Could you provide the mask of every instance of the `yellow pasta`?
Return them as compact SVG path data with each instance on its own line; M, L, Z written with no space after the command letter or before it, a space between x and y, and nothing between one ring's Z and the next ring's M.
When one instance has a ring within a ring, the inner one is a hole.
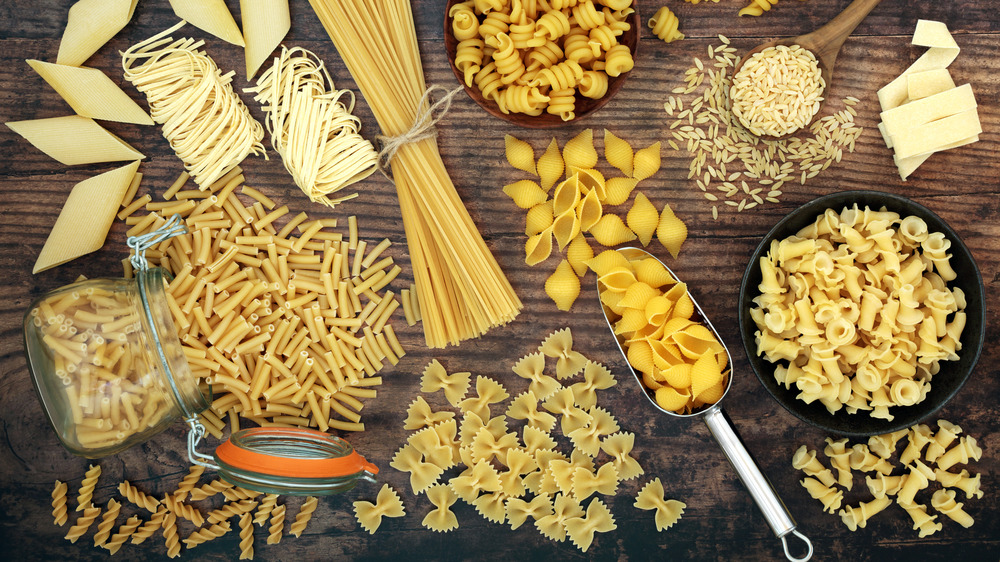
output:
M635 178L619 177L608 178L606 190L607 192L604 203L611 205L619 205L625 203L639 181Z
M424 368L421 380L421 391L430 393L439 390L443 391L449 403L456 406L465 395L470 384L471 374L467 372L453 374L449 375L436 359Z
M604 215L597 224L590 228L590 234L600 243L605 246L614 246L637 239L636 235L627 227L620 217L613 215Z
M534 206L526 212L526 223L525 234L530 237L539 233L552 226L554 220L553 207L553 200L548 200L544 202Z
M537 176L533 149L528 143L508 134L505 137L505 149L507 161L513 167Z
M668 529L679 521L687 505L677 500L666 500L663 487L659 478L654 478L643 487L636 496L635 508L654 511L654 519L657 531L661 532Z
M634 232L643 246L648 246L653 236L656 232L659 221L659 213L654 206L643 193L638 193L635 198L633 204L626 217L628 227Z
M561 252L581 231L581 220L574 209L568 209L561 214L555 217L552 226L552 233L555 237Z
M585 129L568 141L566 143L563 148L563 159L566 166L567 174L575 168L585 169L594 168L598 160L598 155L593 145L593 133L592 129Z
M547 201L547 193L537 183L531 180L521 180L515 183L504 185L503 190L514 202L517 206L523 209L530 209Z
M588 271L588 266L586 262L594 257L593 250L583 234L578 234L570 243L566 252L566 259L578 277L582 277Z
M402 517L405 513L404 507L398 495L388 484L384 484L379 492L375 503L364 501L357 501L353 504L356 518L363 529L372 534L377 530L381 523L383 517Z
M609 510L598 498L589 503L585 516L571 517L565 520L566 533L570 539L581 551L586 552L592 544L595 533L604 533L614 531L617 527ZM591 0L586 0L589 4Z
M63 32L56 61L59 65L80 66L130 22L138 0L79 0L69 10L67 25Z
M677 17L667 6L663 6L651 17L647 21L648 26L656 36L667 43L670 43L676 40L681 40L685 38L684 34L678 31L679 21Z
M121 201L138 168L139 161L85 180L74 186L33 267L33 273L38 273L99 249L103 245Z
M558 310L568 311L579 295L580 291L580 281L572 267L566 259L562 260L553 273L546 281L545 286L545 293L556 303Z
M77 165L128 160L142 160L144 156L122 140L99 125L92 119L78 115L12 122L5 124L47 155L65 165Z
M290 18L288 0L240 0L240 9L245 45L246 79L250 81L286 35L290 28Z
M421 523L424 527L436 532L448 532L458 528L458 522L454 513L450 510L450 506L456 502L458 497L447 484L439 484L429 488L426 493L428 499L435 507L424 518Z
M634 163L634 153L630 144L609 131L605 128L604 139L604 152L606 161L627 176L632 176Z
M675 260L679 254L681 247L687 236L687 227L673 212L669 204L664 204L656 230L657 237L660 242L670 253Z
M177 17L229 43L242 47L246 46L244 39L233 17L226 6L224 0L169 0L171 6ZM280 20L268 23L280 25ZM248 78L252 75L248 71ZM243 6L241 2L241 12Z
M32 59L26 62L63 98L78 115L87 118L145 125L155 124L147 113L143 110L109 78L99 69L49 63Z
M536 166L536 170L539 176L541 188L547 192L559 179L562 175L565 167L562 154L554 137L550 142L545 151L538 159Z
M634 156L633 171L632 177L639 181L650 177L656 173L660 168L661 164L661 143L658 141L651 145L642 149L636 151Z
M593 188L581 199L576 208L576 213L581 231L587 232L600 221L603 215L603 208L599 196L599 188Z
M548 258L552 250L552 238L554 225L546 228L537 234L529 237L526 243L525 248L526 257L525 262L531 266L536 265Z
M59 526L63 526L67 522L68 518L66 505L67 501L66 495L68 486L63 482L56 480L54 488L51 494L53 511L52 512L54 523Z

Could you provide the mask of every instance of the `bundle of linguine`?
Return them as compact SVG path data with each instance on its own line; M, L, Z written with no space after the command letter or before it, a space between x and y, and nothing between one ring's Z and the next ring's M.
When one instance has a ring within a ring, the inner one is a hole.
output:
M507 323L517 315L522 305L485 243L459 197L443 163L434 136L419 135L424 139L401 144L391 159L391 168L399 199L428 346L441 347L479 336L495 326ZM409 134L415 123L430 119L424 77L409 0L309 0L371 107L385 137L400 137Z

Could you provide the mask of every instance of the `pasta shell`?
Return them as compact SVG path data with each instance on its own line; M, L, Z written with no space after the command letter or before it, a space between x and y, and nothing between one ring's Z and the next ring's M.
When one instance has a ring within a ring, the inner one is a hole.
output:
M508 134L505 137L505 146L506 158L509 164L515 168L524 171L533 175L538 175L536 169L533 149L528 143Z
M667 203L662 210L656 232L657 237L660 242L670 253L675 260L678 256L682 245L687 237L687 227L680 219L676 217Z
M651 339L649 341L654 353L654 362L659 369L668 369L675 365L681 364L685 363L683 356L676 348L677 347L659 340Z
M636 196L633 202L633 205L627 214L626 218L628 226L636 235L643 246L648 246L656 230L659 223L659 214L655 207L641 191Z
M562 214L557 216L554 221L552 227L560 252L580 233L580 222L575 212L571 208Z
M586 261L587 266L596 273L599 277L609 272L615 268L621 268L630 273L632 273L631 267L627 259L620 253L614 250L605 250L593 258ZM634 274L631 279L635 279Z
M645 311L646 305L650 299L660 295L659 291L641 282L634 282L625 290L625 295L619 303L620 306L627 308L635 309L643 312L643 317L645 321Z
M610 205L619 205L627 201L630 194L637 184L638 180L633 178L621 177L607 179L606 188L607 193L603 203Z
M694 309L693 301L691 299L689 295L685 294L677 300L674 306L674 309L672 313L672 317L677 318L689 319L693 315Z
M536 168L540 179L541 188L547 192L559 179L562 175L565 168L563 159L556 140L553 138L542 156L538 159Z
M601 172L592 168L577 168L572 171L579 175L579 181L582 192L587 193L592 190L596 190L598 199L603 202L607 195L606 186L606 180Z
M578 276L583 277L586 273L588 269L587 261L594 257L593 251L584 234L578 234L571 242L566 252L566 258Z
M589 231L601 218L603 213L603 209L599 199L597 189L589 191L585 197L583 197L577 206L577 215L579 219L580 229L584 232Z
M618 304L624 295L624 292L618 292L607 290L601 292L600 299L602 303L614 312L619 315L624 311Z
M643 311L631 308L627 308L619 306L622 318L615 324L615 333L626 336L629 340L634 340L639 343L646 343L643 338L635 338L634 334L647 326Z
M634 158L634 152L632 146L627 142L605 129L604 142L605 159L610 164L627 176L632 176L633 172Z
M525 262L530 266L534 266L548 258L551 253L552 247L552 227L550 226L534 236L530 236L525 245L525 251L526 255Z
M647 323L658 326L664 323L668 318L668 314L673 304L667 299L661 295L657 295L647 300L644 309Z
M632 177L638 181L641 181L655 174L661 168L661 143L657 142L647 147L635 152Z
M641 341L629 346L626 353L628 361L635 370L645 373L652 373L654 369L652 350L647 342Z
M718 383L707 389L697 396L698 400L706 404L713 404L721 400L725 392L726 384L725 376L723 376Z
M565 259L560 262L553 274L546 280L545 287L545 291L554 302L559 310L568 311L579 295L580 293L580 281L569 262Z
M555 217L564 213L568 210L575 209L580 200L579 176L574 174L557 185L553 194L553 213Z
M629 286L635 283L635 277L633 273L628 267L610 267L605 274L599 274L598 278L608 291L625 293Z
M531 236L536 235L552 225L554 217L553 210L553 200L548 200L531 208L526 214L526 235Z
M655 398L658 405L665 410L682 413L687 405L690 399L689 395L682 393L672 387L666 386L660 388L655 391Z
M591 129L585 129L566 143L563 149L563 158L568 171L573 168L594 168L598 160L598 155L593 145L593 133Z
M636 239L636 235L625 225L621 218L615 215L603 215L599 222L590 229L590 234L601 244L605 246L613 246L634 240Z
M531 180L521 180L504 186L503 190L514 202L519 207L523 209L529 209L546 201L547 199L547 193L535 182Z
M636 279L649 285L655 288L659 288L665 285L677 282L670 274L660 261L654 258L646 258L632 264Z
M688 389L691 385L691 377L692 365L688 363L675 364L661 371L662 380L672 387L681 390Z
M722 375L713 353L704 353L692 366L690 375L691 381L691 391L694 398L700 398L701 394L710 388L718 384L722 381Z

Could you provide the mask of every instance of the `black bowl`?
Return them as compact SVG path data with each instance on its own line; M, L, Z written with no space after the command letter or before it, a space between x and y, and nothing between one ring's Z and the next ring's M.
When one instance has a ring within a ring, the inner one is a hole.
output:
M829 432L857 437L882 434L909 427L934 414L956 394L971 374L981 354L985 333L985 301L983 280L971 253L952 228L933 212L907 198L887 193L871 191L850 191L830 194L806 203L779 221L763 239L751 257L742 281L740 292L739 324L744 346L750 364L761 383L784 408L800 419ZM850 415L843 409L832 415L819 401L808 404L796 398L798 391L794 386L789 390L778 384L773 375L776 365L757 355L754 333L758 329L750 314L754 299L760 294L758 287L762 279L758 261L768 250L772 241L784 239L810 224L828 208L838 210L856 204L862 209L867 206L873 209L884 207L903 216L915 215L924 220L930 232L942 232L951 242L951 264L958 276L948 286L964 290L967 302L967 323L961 337L962 346L958 361L941 361L939 371L931 380L931 389L924 401L912 406L891 407L889 411L895 418L890 421L873 418L864 410Z

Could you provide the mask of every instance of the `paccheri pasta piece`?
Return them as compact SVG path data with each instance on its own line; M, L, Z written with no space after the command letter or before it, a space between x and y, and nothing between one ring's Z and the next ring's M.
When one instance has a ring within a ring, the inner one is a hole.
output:
M32 145L62 164L72 166L76 165L144 159L144 155L88 117L75 115L5 123L9 128L29 141Z
M63 32L57 57L57 64L71 66L80 66L108 41L129 23L139 0L79 0L70 8L66 27Z
M910 406L924 401L940 362L958 360L965 320L965 299L961 291L946 286L955 274L945 254L950 242L941 233L929 233L923 221L916 217L901 217L897 213L854 206L837 211L829 209L792 237L776 242L772 251L760 259L762 282L750 314L757 326L756 339L758 353L777 365L775 372L776 381L799 391L797 398L807 402L820 401L831 413L867 411L872 417L893 420L890 408ZM872 362L865 358L884 342L891 342L892 357ZM919 448L905 453L903 459L919 458L919 450L930 438L929 428ZM864 262L852 257L834 260L840 251L851 257L863 254ZM812 288L820 284L825 287L822 298Z
M33 267L33 273L44 271L101 248L113 222L121 200L132 181L140 164L136 162L80 182L71 191Z
M79 115L87 118L145 125L154 125L153 120L106 75L100 69L49 63L32 59L26 61L70 106Z

